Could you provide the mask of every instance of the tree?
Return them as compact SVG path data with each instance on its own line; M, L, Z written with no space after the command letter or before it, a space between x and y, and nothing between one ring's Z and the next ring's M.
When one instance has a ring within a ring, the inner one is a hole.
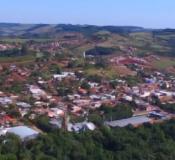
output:
M37 127L46 132L48 132L52 131L52 128L50 124L49 123L49 118L46 116L40 116L35 119L35 124L36 122Z
M12 154L16 155L16 158L19 154L20 150L21 145L20 147L21 142L19 138L16 136L12 134L7 134L7 135L1 143L1 154L5 154L9 155L7 154ZM15 158L15 156L11 156L14 158Z
M61 74L61 70L59 66L56 64L51 64L49 68L50 71L54 74Z
M100 126L104 125L103 124L103 120L102 116L101 116L98 114L92 113L94 114L90 114L88 117L88 119L91 123L92 122L97 125Z
M83 81L81 85L81 88L88 90L90 89L90 86L87 82Z
M19 110L16 105L11 104L10 106L9 104L9 107L6 111L8 115L10 115L15 118L20 118L21 116L21 115L19 111Z
M17 160L16 156L13 154L9 154L5 155L0 155L0 160Z
M128 118L132 116L132 108L129 106L124 104L120 104L118 105L117 105L114 107L103 105L101 105L103 106L99 109L104 112L104 115L106 120L112 120L110 119L115 120L126 118Z
M29 54L29 50L27 44L25 42L22 46L21 50L21 54L24 55L25 55Z
M108 64L106 60L106 59L101 56L100 56L96 58L95 61L95 66L98 68L107 68Z

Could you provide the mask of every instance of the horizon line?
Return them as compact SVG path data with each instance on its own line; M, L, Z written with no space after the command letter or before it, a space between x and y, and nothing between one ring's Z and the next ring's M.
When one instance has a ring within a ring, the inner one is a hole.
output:
M81 26L90 26L105 27L110 27L108 26L117 27L136 27L144 29L152 30L156 29L155 30L172 29L175 29L175 28L171 27L165 27L161 28L160 26L160 28L154 27L146 27L138 25L117 25L109 24L105 25L93 24L81 24L77 23L79 24L67 23L58 23L60 22L56 23L46 23L42 22L34 23L36 22L31 23L25 22L0 22L0 24L13 24L28 25L66 25Z

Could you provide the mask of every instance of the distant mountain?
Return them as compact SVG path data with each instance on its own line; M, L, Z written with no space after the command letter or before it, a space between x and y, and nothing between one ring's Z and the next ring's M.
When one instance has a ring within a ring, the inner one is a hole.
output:
M18 36L23 34L30 28L34 26L34 25L23 24L13 23L0 23L0 36Z
M161 30L154 30L153 33L155 35L168 35L175 34L175 29L163 29Z
M171 56L175 56L175 29L146 29L142 27L132 26L106 26L84 25L60 24L54 24L56 25L48 24L30 24L8 23L0 23L0 39L7 38L18 38L35 39L39 38L40 39L56 39L60 41L72 52L73 48L75 53L79 52L80 53L85 50L89 50L98 55L99 50L105 52L106 55L106 47L110 49L114 49L114 52L120 52L124 53L128 52L128 48L133 48L137 54L141 56L146 54L147 55L153 53L160 55ZM99 46L104 48L97 48L96 47L94 51L94 46Z
M88 36L94 34L95 32L102 31L106 30L112 33L122 34L126 34L134 32L148 31L148 30L141 27L131 26L105 26L85 25L81 25L61 24L56 25L44 24L29 24L9 23L0 23L0 36L7 37L12 37L16 36L25 37L36 37L34 38L41 37L50 37L50 38L54 37L58 34L62 32L78 32Z

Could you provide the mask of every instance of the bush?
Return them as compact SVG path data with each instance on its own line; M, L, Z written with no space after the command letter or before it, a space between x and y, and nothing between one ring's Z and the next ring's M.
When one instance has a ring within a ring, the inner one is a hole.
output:
M99 109L104 112L104 116L106 120L112 120L110 119L115 120L126 118L128 118L132 116L132 108L129 106L124 104L121 104L117 105L114 107L102 105L103 106Z

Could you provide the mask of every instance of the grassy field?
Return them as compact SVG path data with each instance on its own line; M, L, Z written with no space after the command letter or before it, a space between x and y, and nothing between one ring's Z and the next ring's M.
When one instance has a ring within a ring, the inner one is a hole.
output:
M53 39L43 39L45 38L41 39L42 38L31 39L17 38L0 38L0 41L10 43L17 43L15 42L20 43L24 43L31 40L33 41L40 42L44 42L53 41Z
M31 55L22 56L16 57L0 57L0 63L14 63L19 64L26 63L30 63L35 61L35 56L31 54Z
M103 69L91 68L86 70L85 71L86 75L88 76L92 76L96 75L110 79L111 79L115 78L119 76L115 70L111 68Z
M175 66L175 59L165 58L160 58L162 59L153 62L153 66L158 69L165 69L169 67Z

